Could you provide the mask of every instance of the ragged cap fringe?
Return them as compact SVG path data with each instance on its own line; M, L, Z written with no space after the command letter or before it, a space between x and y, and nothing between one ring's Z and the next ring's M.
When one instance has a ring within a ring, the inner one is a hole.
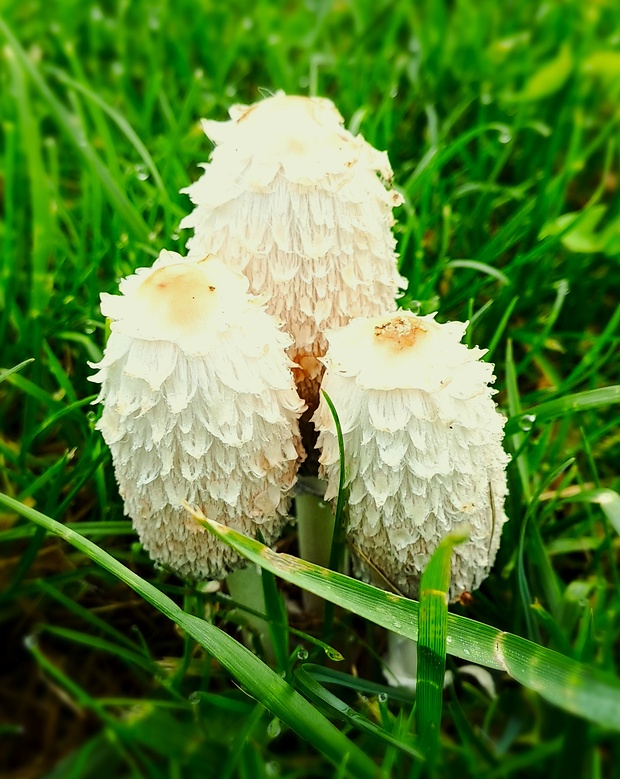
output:
M111 450L121 496L141 540L153 558L183 575L201 579L222 577L245 561L198 525L182 506L183 500L202 509L205 514L254 537L259 530L267 544L276 539L286 523L290 496L301 454L298 419L304 407L297 394L285 351L290 342L258 300L246 294L247 280L215 259L188 263L174 253L163 251L156 263L123 280L120 296L102 295L102 312L112 319L110 339L92 380L102 385L98 399L105 406L97 426Z
M408 283L397 272L392 209L403 201L399 193L390 188L392 173L386 154L344 129L342 118L330 100L278 94L250 106L233 106L229 122L204 121L204 130L217 144L201 178L186 189L196 207L180 226L195 229L187 244L190 257L199 258L209 253L221 254L231 266L248 276L251 291L267 293L269 311L283 321L295 341L289 354L299 367L296 373L302 394L310 405L316 404L322 367L319 360L327 348L322 331L345 324L353 317L393 310L398 289Z
M478 587L494 563L505 518L503 503L507 491L505 469L508 459L502 447L504 419L492 399L493 366L478 359L485 353L460 343L467 324L454 322L440 325L432 316L420 317L401 311L374 318L358 319L339 330L328 332L329 349L324 359L326 371L322 387L334 403L343 432L346 461L346 479L349 492L349 540L399 591L414 597L418 594L420 575L438 543L448 533L467 524L471 529L469 540L454 549L450 597ZM327 499L337 495L340 464L335 424L323 398L313 419L319 432L320 473L328 482Z

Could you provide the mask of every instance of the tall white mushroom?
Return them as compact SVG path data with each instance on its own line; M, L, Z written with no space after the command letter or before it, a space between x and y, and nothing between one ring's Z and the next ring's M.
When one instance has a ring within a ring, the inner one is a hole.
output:
M386 153L377 151L359 135L355 136L343 128L343 119L330 100L277 94L250 106L235 105L230 110L230 122L203 121L203 129L216 146L201 178L186 189L196 207L180 224L195 231L187 245L190 257L200 258L211 253L224 257L226 262L249 277L251 291L268 295L268 311L282 320L295 341L289 353L298 366L296 374L300 392L311 408L316 406L322 366L319 361L327 346L321 331L345 324L353 317L393 310L398 289L407 285L397 271L392 209L403 201L391 187L392 173Z
M507 489L505 471L508 458L501 446L504 421L492 399L493 365L478 360L485 352L460 343L467 325L456 322L438 324L433 315L421 317L402 311L374 318L357 319L339 330L328 333L329 348L324 361L327 368L322 387L334 403L342 428L346 461L346 481L349 491L349 540L401 593L416 597L421 573L442 536L466 523L471 527L469 540L455 548L452 560L451 598L480 586L494 561L506 517L503 506ZM328 481L327 499L338 494L339 463L335 424L323 398L313 419L319 431L321 473Z
M259 531L268 544L279 535L285 523L301 449L297 420L304 407L297 394L285 349L291 344L257 298L247 295L248 280L214 259L188 263L172 252L163 252L152 268L142 268L121 282L121 296L101 295L101 312L112 320L110 339L93 381L102 384L98 402L105 404L98 426L112 453L116 476L125 507L143 544L153 558L186 576L202 579L222 577L245 562L238 555L198 525L182 507L183 500L202 508L205 514L254 537Z

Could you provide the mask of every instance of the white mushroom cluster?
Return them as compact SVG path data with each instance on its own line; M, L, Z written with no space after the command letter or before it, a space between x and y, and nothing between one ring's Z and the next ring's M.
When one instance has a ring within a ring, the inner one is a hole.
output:
M259 531L267 544L276 539L284 528L301 451L297 420L304 407L296 391L286 351L292 341L265 310L261 301L247 294L248 280L214 259L188 263L172 252L163 252L152 268L142 268L121 282L121 296L102 294L101 310L111 321L111 333L104 355L92 380L102 385L97 401L105 404L98 427L111 450L121 497L143 544L153 558L184 575L199 578L220 578L245 561L197 524L181 504L185 501L201 508L205 514L255 538Z
M460 343L467 325L455 322L438 324L433 315L420 317L404 311L373 318L359 318L339 330L328 332L329 347L325 359L326 371L322 386L334 403L342 429L346 459L346 482L349 492L348 538L366 560L402 593L416 598L422 571L443 536L465 524L470 528L469 540L455 549L452 561L451 598L481 585L495 559L505 518L503 503L507 491L505 469L508 459L501 445L505 420L492 401L493 365L479 360L485 351ZM324 398L314 417L319 433L321 473L328 481L327 499L337 495L340 466L335 424Z
M398 290L407 284L397 271L392 209L403 199L391 186L392 172L386 155L344 129L342 118L330 100L278 94L251 106L232 106L228 122L204 121L204 131L217 144L201 178L186 189L196 207L180 226L194 228L186 258L164 251L151 268L142 268L121 282L120 296L102 295L102 311L111 321L111 335L96 376L104 409L98 427L109 446L126 511L151 557L188 577L221 578L245 561L197 524L183 506L189 502L209 517L271 544L287 523L291 492L303 453L298 419L313 417L319 435L320 475L327 480L326 500L337 496L340 462L334 421L324 398L319 402L319 381L335 405L343 429L349 497L349 538L364 560L403 593L415 597L423 569L440 540L465 522L471 527L470 539L453 553L451 596L476 588L487 575L497 552L503 523L507 457L501 445L504 420L492 401L493 366L480 360L484 352L460 343L466 326L395 310Z
M353 317L378 314L395 309L395 296L408 282L397 273L392 209L403 200L391 187L392 173L386 153L377 151L359 135L355 136L343 128L343 118L329 99L288 96L280 93L250 106L232 106L229 122L203 121L203 128L216 146L201 178L185 190L196 207L180 224L195 231L187 245L190 257L199 258L214 253L249 278L251 292L267 294L269 311L281 320L295 341L289 353L298 366L296 374L301 394L311 407L316 405L322 368L319 358L325 353L324 330L346 324Z

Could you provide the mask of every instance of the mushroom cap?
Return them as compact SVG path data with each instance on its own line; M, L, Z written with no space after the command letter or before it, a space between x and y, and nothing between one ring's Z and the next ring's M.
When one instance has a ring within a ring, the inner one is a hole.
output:
M451 531L469 527L469 540L455 548L452 559L451 597L478 587L489 571L498 549L502 526L506 519L503 504L507 489L505 469L508 459L501 446L504 421L492 399L493 366L478 359L485 352L459 343L467 325L460 323L438 324L433 316L421 317L402 311L374 318L354 320L340 330L327 333L329 347L324 360L326 371L322 386L336 407L343 435L346 461L346 484L349 491L349 517L348 536L355 550L400 591L416 598L422 570L442 538ZM337 496L340 465L335 423L323 398L313 419L319 432L320 472L328 481L327 499ZM364 562L358 564L359 573L368 577L370 570Z
M188 263L174 253L163 253L151 269L144 268L121 282L121 296L102 295L102 310L113 319L110 339L92 380L101 384L102 415L97 426L110 448L121 496L142 542L153 558L186 576L197 578L220 578L246 562L202 528L183 509L184 501L201 508L205 514L252 536L260 531L267 544L276 539L287 522L290 496L302 452L297 421L304 408L295 389L286 348L291 342L257 299L247 295L247 280L216 260Z
M392 173L386 154L373 148L361 135L354 136L342 126L342 118L330 100L278 94L250 106L233 106L229 122L203 122L204 130L217 144L201 178L185 190L197 207L180 224L196 231L187 243L190 259L211 253L224 256L229 264L249 278L251 292L265 292L269 312L283 321L295 341L288 354L298 365L296 376L303 397L313 409L318 401L318 386L323 369L318 359L326 352L322 331L345 324L354 316L378 314L392 308L399 289L408 283L397 270L392 209L403 201L401 195L390 187Z
M334 374L353 377L360 387L379 390L416 389L432 392L440 390L450 384L454 392L470 391L473 385L479 388L494 380L492 365L478 360L487 352L476 347L471 349L460 342L469 323L453 322L440 324L435 321L436 314L418 316L409 311L400 310L370 318L361 317L354 319L345 327L335 330L328 330L325 335L329 343L329 351L323 361Z
M101 293L101 311L111 321L111 331L145 341L166 341L177 344L187 353L204 353L213 340L213 335L232 321L231 311L240 306L244 309L262 304L262 300L248 296L248 279L212 256L200 260L187 262L177 253L162 251L152 268L140 268L132 275L122 280L120 287L121 296Z
M212 161L225 161L229 165L251 162L250 183L257 187L270 183L280 167L288 182L310 185L330 174L337 174L361 161L378 171L388 181L392 174L386 154L378 151L368 144L361 135L354 136L343 127L344 120L332 102L325 98L290 96L280 92L275 95L248 106L236 105L230 109L231 120L223 122L202 120L203 131L217 146L212 155Z

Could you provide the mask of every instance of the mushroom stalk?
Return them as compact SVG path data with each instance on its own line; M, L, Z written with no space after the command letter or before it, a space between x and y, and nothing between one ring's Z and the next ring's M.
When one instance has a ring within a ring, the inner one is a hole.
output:
M298 491L295 497L295 503L298 533L299 552L301 558L308 561L324 567L329 567L334 531L334 513L331 504L325 502L324 498L326 483L318 478L305 476L299 478ZM303 589L302 598L304 609L311 614L320 615L324 607L323 599Z
M249 566L230 573L226 578L226 584L230 595L234 601L242 607L246 607L254 612L265 615L265 618L246 612L244 616L247 626L257 634L261 642L266 659L270 664L276 659L266 614L266 606L260 570L255 566ZM251 643L246 635L245 644Z

